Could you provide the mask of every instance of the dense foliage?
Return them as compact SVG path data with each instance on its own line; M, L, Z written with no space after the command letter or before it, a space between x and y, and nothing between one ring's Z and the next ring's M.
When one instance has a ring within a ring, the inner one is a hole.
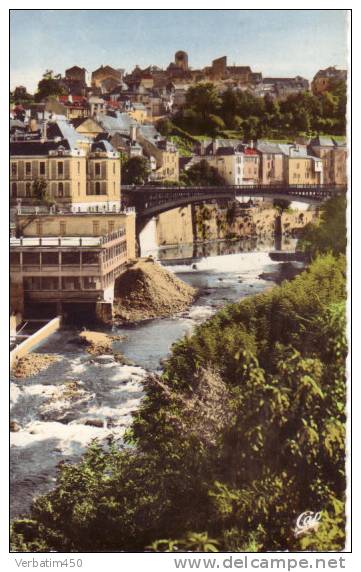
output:
M192 185L199 186L221 186L225 184L225 181L216 168L209 165L208 161L202 160L193 165L186 171L183 172L181 176L181 183L188 186Z
M346 229L346 196L338 196L324 203L321 209L321 215L318 223L310 223L303 229L302 238L299 244L299 248L314 258L319 254L330 252L336 255L346 253L347 238Z
M59 81L59 77L55 77L52 70L47 70L43 76L43 78L39 81L37 91L34 97L36 102L40 102L49 97L53 96L57 96L66 94L66 91Z
M13 522L13 550L98 551L120 550L135 551L194 551L341 550L344 544L345 462L345 362L347 351L345 332L345 257L326 254L313 261L310 267L292 281L225 307L188 337L175 344L161 376L150 375L145 383L146 395L122 446L113 443L106 449L94 442L78 465L61 464L55 489L34 501L30 516ZM296 538L293 530L297 516L307 510L322 511L321 523L315 534ZM331 203L324 212L338 216ZM331 222L326 216L319 227Z
M346 128L346 82L339 81L333 83L328 90L321 95L316 96L309 92L292 94L281 100L274 100L270 96L258 97L247 91L229 89L222 94L218 93L215 86L210 81L191 86L187 92L185 106L172 118L175 124L192 133L200 134L217 135L226 129L235 131L246 139L254 139L264 137L288 137L303 133L310 133L314 132L338 135L344 135ZM167 127L169 134L172 128L168 122Z
M124 158L121 164L121 177L122 183L126 185L137 184L143 184L147 182L149 178L150 172L149 161L145 157L141 156L134 156L136 157Z

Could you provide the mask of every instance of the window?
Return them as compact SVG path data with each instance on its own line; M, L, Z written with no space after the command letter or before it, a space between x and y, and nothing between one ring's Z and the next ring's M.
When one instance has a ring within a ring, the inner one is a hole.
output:
M41 161L40 163L39 161L39 174L41 175L45 175L45 162Z
M26 162L25 165L25 173L27 176L31 175L31 162Z
M114 232L114 221L109 221L108 224L108 232L110 233Z
M95 182L95 194L100 196L101 192L100 182Z
M77 183L78 191L78 196L80 196L80 182Z
M62 252L62 265L75 265L80 266L80 253L81 252L77 251L68 252L66 251Z
M64 163L61 161L57 163L57 168L58 176L62 176L64 171Z
M16 252L11 252L10 255L10 264L13 265L20 265L20 253Z
M80 163L78 160L77 165L77 170L79 176L80 173Z
M42 265L46 265L57 266L59 263L59 259L58 252L43 252L42 255Z
M17 196L17 183L13 182L12 185L11 189L12 197L12 198L16 198Z
M41 288L41 281L40 277L28 277L23 279L23 282L24 290L40 290Z
M78 277L63 277L62 280L62 289L65 290L80 290L80 278Z
M113 192L114 196L116 191L115 190L115 182L113 182Z
M58 197L63 197L64 195L64 187L62 182L61 182L59 183L58 184Z
M42 234L42 229L43 231L42 227L43 227L42 221L37 221L36 224L36 232L38 236L41 236Z
M83 277L83 288L86 289L96 289L96 281L95 277Z
M17 163L13 162L11 164L11 172L12 176L16 176L17 174Z
M97 221L93 221L93 235L98 235L99 233L99 222Z
M40 255L39 253L29 252L24 252L23 255L23 264L26 265L34 265L38 266L40 263Z
M83 251L82 256L82 263L83 265L92 264L98 264L99 254L98 252L87 251Z
M31 198L31 183L27 182L29 183L26 183L25 192L25 196L29 198L30 196Z
M101 172L101 167L100 163L95 163L95 174L96 176L100 176Z
M113 174L115 174L115 161L113 164Z
M60 236L64 236L66 233L66 222L62 221L59 224L59 230Z
M297 163L296 166L297 169L301 168L300 167L300 163Z
M44 290L58 290L59 286L59 282L58 277L42 277L41 284L41 289Z

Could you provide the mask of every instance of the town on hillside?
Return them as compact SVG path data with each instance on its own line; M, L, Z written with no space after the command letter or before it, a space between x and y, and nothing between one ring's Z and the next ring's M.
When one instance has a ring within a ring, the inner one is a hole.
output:
M264 77L249 66L229 65L226 56L218 58L202 69L191 69L187 52L178 50L166 70L152 65L142 70L138 65L129 73L104 64L90 74L85 68L74 65L62 75L48 69L39 81L36 94L29 94L24 86L17 86L10 96L11 308L15 323L21 322L23 316L70 314L82 308L104 321L112 317L115 282L130 261L139 256L139 236L153 214L156 218L155 241L160 246L224 238L249 237L261 232L255 217L272 203L273 195L267 198L265 188L287 194L287 188L337 191L346 186L346 71L332 67L318 71L311 82L301 77ZM287 224L293 231L310 221L314 214L302 213ZM274 233L276 226L273 219L262 230ZM236 201L236 187L243 196L242 202ZM158 193L152 204L147 201L153 191ZM135 195L141 188L150 194ZM184 194L187 189L193 189L193 196ZM182 191L184 200L176 202Z

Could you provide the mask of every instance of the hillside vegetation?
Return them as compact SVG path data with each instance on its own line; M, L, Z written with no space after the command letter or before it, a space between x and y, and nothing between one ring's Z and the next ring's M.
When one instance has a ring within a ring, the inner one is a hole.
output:
M265 137L270 138L282 139L301 134L323 133L333 135L345 135L346 129L346 82L338 81L329 86L329 90L317 96L309 92L288 95L284 100L275 100L268 96L258 98L248 91L235 91L230 89L219 95L215 86L209 82L203 82L189 88L186 95L186 101L183 107L172 119L176 126L194 135L206 134L210 136L227 135L227 131L231 131L240 138L253 139ZM170 124L167 129L170 133Z

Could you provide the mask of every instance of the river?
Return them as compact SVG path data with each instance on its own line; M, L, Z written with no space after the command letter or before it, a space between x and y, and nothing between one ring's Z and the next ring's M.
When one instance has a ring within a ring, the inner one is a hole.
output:
M131 413L138 407L143 394L142 381L149 371L161 371L161 362L169 353L172 343L191 332L195 325L204 321L225 304L264 290L275 283L258 277L263 272L282 273L282 263L271 261L268 253L275 248L271 239L248 239L236 242L222 241L160 249L156 254L165 266L184 281L201 290L201 295L187 311L171 318L155 319L139 324L113 328L112 333L125 335L125 339L114 342L114 348L133 361L135 365L121 365L111 359L103 361L90 355L78 342L76 328L64 328L50 337L35 350L40 353L58 354L60 360L32 378L11 380L11 419L17 422L21 429L11 433L11 516L27 513L34 496L48 491L54 485L58 463L62 461L77 461L87 445L94 437L106 442L110 435L119 440L131 422ZM282 244L283 249L294 250L295 240L289 239Z

